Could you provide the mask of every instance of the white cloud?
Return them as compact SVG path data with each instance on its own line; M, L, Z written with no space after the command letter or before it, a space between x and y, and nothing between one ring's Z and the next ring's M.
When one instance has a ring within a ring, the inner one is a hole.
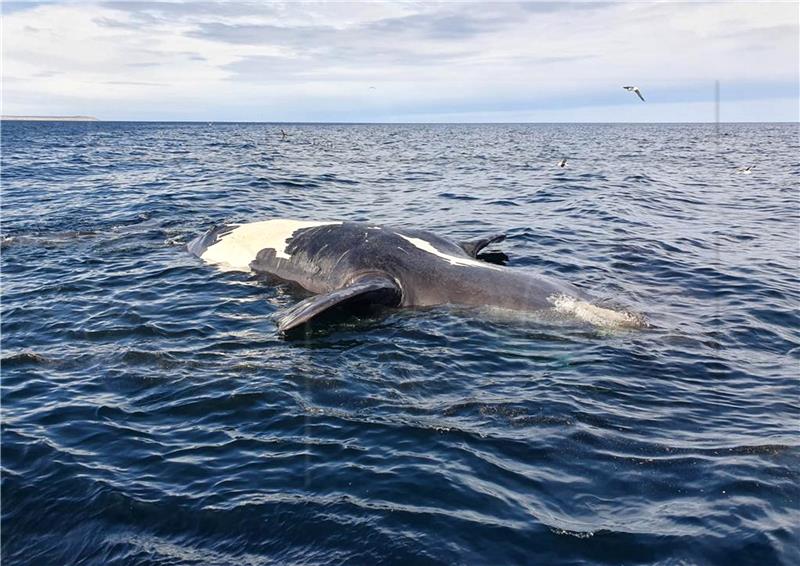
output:
M3 17L3 112L9 114L90 113L106 119L352 120L379 121L408 117L528 116L534 120L618 120L620 104L645 120L673 121L701 114L692 110L705 99L715 78L731 96L728 105L782 98L781 104L748 104L755 120L797 120L797 112L784 102L798 97L798 9L796 4L648 3L609 4L297 3L188 3L110 2L41 4L29 9L13 9ZM648 100L643 109L619 87L630 82L642 86Z

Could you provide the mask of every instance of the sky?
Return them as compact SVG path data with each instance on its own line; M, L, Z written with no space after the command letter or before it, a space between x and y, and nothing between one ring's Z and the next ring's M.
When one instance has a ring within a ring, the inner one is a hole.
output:
M369 2L88 2L2 2L2 113L6 115L91 115L106 120L274 121L299 122L710 122L714 120L714 83L720 81L721 121L800 121L800 2L785 2ZM625 85L638 85L647 102L622 89Z

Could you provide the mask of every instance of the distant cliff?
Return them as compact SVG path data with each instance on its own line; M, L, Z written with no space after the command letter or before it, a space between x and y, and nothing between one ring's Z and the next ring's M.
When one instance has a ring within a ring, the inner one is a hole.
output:
M23 116L3 115L0 119L4 121L8 120L19 121L100 121L96 118L91 116Z

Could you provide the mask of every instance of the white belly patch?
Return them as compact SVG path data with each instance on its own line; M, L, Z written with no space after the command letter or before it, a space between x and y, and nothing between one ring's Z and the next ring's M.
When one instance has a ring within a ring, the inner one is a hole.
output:
M338 225L342 222L327 222L280 220L269 220L239 225L227 234L221 237L218 242L208 248L201 256L203 260L216 265L223 270L238 271L249 271L251 262L255 259L259 251L266 248L274 249L278 258L290 259L290 255L286 253L287 242L297 230L326 225Z

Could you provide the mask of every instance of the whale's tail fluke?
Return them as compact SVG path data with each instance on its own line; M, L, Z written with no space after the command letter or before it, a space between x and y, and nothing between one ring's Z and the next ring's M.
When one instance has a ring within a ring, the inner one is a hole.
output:
M202 257L203 253L210 247L219 241L220 238L234 230L236 225L221 224L213 227L187 244L187 250L194 255L198 257Z

